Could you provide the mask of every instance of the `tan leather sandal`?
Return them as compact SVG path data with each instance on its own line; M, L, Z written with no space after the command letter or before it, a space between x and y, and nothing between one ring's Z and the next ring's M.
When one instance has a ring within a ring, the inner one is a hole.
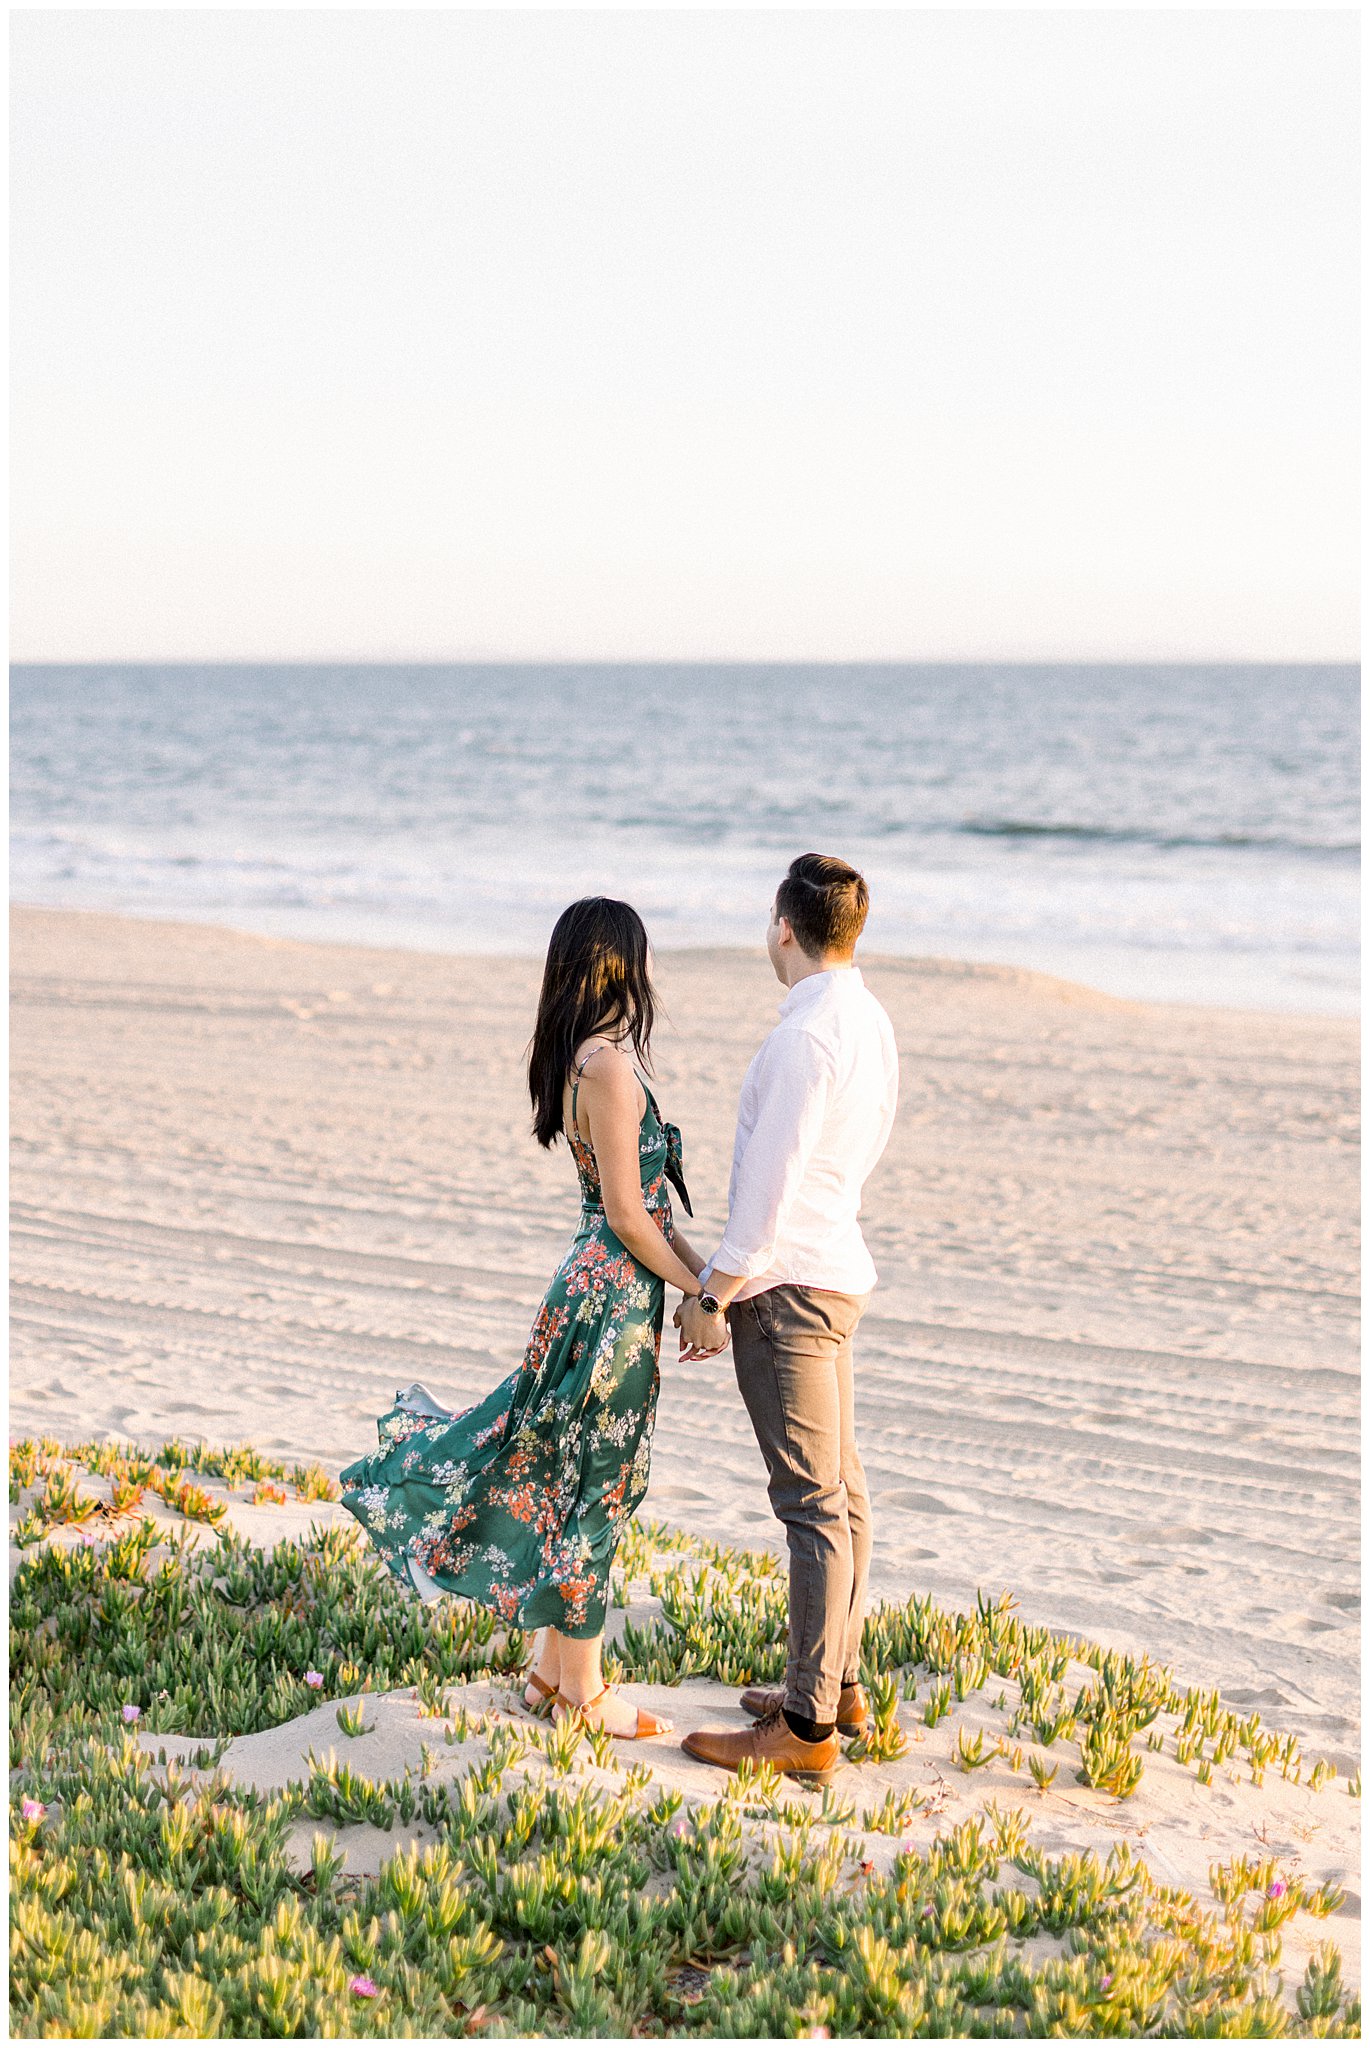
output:
M633 1732L621 1734L616 1730L608 1730L616 1739L631 1740L657 1736L671 1731L674 1724L655 1715L639 1706L636 1710L637 1724ZM552 1701L552 1712L555 1719L558 1706L569 1712L576 1714L586 1721L586 1726L604 1726L601 1722L589 1721L586 1711L614 1689L606 1682L600 1692L584 1703L576 1703L568 1700L557 1690Z
M536 1672L530 1669L524 1675L523 1704L529 1713L543 1718L550 1712L550 1703L558 1696L556 1688L547 1684ZM541 1697L533 1703L527 1701L526 1692L529 1686L533 1687Z

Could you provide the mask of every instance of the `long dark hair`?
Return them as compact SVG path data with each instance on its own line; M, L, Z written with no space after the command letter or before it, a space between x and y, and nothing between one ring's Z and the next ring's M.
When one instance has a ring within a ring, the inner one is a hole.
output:
M528 1083L533 1109L533 1132L541 1146L550 1147L563 1132L563 1092L577 1046L596 1031L613 1033L623 1026L643 1066L650 1066L649 1043L655 1019L655 995L649 975L647 934L638 913L628 904L608 897L588 897L570 904L557 919L549 942L534 1032L528 1052Z

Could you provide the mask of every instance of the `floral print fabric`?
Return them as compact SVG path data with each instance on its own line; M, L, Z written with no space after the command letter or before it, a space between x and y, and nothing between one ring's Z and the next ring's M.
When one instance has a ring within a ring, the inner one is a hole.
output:
M583 1195L580 1226L537 1311L521 1365L475 1408L438 1420L396 1404L378 1419L379 1451L342 1470L342 1502L364 1527L392 1574L428 1599L446 1592L489 1605L506 1624L532 1629L549 1624L570 1637L592 1637L605 1625L609 1573L621 1528L646 1493L659 1378L665 1283L636 1260L607 1225L595 1156L574 1128L575 1089L569 1142ZM663 1123L646 1083L647 1102L638 1136L644 1205L669 1244L674 1241L668 1174L680 1184L680 1141L677 1127Z

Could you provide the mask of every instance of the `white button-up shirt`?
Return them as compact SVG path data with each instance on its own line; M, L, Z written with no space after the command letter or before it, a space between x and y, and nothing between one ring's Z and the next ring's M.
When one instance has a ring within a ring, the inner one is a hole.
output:
M862 1296L872 1288L878 1276L858 1223L862 1186L883 1151L893 1126L898 1090L898 1060L891 1021L855 966L808 974L792 987L780 1006L781 1019L753 1058L741 1091L725 1234L708 1267L744 1277L737 1300L786 1283Z

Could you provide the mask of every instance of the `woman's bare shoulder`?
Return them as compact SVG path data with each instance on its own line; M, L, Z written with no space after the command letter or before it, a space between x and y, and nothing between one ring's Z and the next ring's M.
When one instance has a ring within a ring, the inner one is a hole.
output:
M576 1066L583 1100L588 1090L590 1099L613 1105L630 1105L640 1116L639 1099L645 1099L630 1056L622 1047L608 1040L593 1040L577 1050Z
M633 1073L631 1060L621 1047L611 1041L603 1039L589 1039L577 1048L572 1072L587 1083L592 1082L612 1088L626 1086Z

